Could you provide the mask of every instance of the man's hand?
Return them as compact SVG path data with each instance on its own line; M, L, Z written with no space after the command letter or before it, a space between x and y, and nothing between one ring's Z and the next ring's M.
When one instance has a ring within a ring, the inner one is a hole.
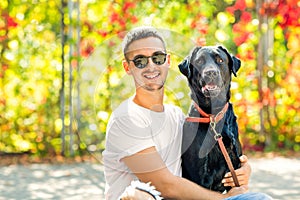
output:
M234 196L248 192L248 186L244 185L243 185L239 187L234 187L225 194L223 195L227 198L233 196Z
M248 185L250 176L251 174L251 167L249 163L248 164L248 160L247 156L243 155L240 158L241 164L241 168L240 168L236 170L235 171L236 174L240 185ZM235 187L235 185L232 176L230 172L226 173L223 180L222 179L222 183L224 183L224 186L228 186Z

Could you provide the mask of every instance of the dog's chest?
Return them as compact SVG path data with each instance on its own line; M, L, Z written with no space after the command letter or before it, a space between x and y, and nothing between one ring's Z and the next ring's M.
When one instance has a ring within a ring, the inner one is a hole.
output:
M213 132L209 123L201 123L185 122L183 132L182 158L183 164L183 176L198 184L210 189L223 192L226 189L221 182L222 179L225 173L229 171L225 160L219 147L217 142L214 137L215 132ZM235 168L239 167L239 157L240 149L238 138L234 139L238 136L237 129L237 125L233 116L231 105L223 119L216 125L216 132L221 134L227 151L231 158ZM190 114L195 117L199 117L199 115L191 110Z

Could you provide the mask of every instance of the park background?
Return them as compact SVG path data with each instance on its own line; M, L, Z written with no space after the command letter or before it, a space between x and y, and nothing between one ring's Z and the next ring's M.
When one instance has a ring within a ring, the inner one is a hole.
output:
M195 46L222 44L242 61L242 65L236 77L232 77L231 98L238 119L240 135L245 153L250 157L249 161L252 167L252 174L250 182L250 191L266 193L279 200L300 199L300 132L300 95L300 0L294 0L163 0L18 0L0 0L0 196L0 200L39 199L104 199L105 184L101 154L105 146L105 130L111 112L123 100L133 94L134 86L131 77L127 76L121 66L122 59L121 42L126 32L132 28L143 25L151 25L157 28L164 34L172 60L172 64L165 88L166 96L165 101L180 106L186 114L190 104L189 91L186 80L179 72L177 65L189 52Z
M238 118L239 130L245 152L273 152L286 156L293 156L300 152L300 24L300 0L208 0L204 1L190 0L146 0L142 1L122 0L107 1L97 0L1 0L0 5L0 143L0 156L23 154L35 159L60 156L71 157L81 157L89 154L101 160L101 153L105 147L105 129L112 110L123 100L131 95L135 91L131 79L127 77L121 65L122 60L121 43L125 33L132 28L143 25L151 25L164 32L168 48L173 60L167 83L165 101L180 106L186 114L190 103L189 92L185 78L180 74L177 65L189 52L193 46L199 46L221 44L243 62L237 76L232 78L231 101L235 107L235 112Z

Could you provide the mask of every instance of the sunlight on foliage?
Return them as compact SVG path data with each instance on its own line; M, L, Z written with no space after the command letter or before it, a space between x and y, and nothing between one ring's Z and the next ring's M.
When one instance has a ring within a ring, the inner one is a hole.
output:
M25 152L29 151L38 155L55 154L61 153L63 142L78 154L87 149L93 152L104 150L105 132L110 114L122 101L134 94L134 84L131 77L126 74L122 66L121 40L129 29L142 25L151 25L163 32L172 61L165 91L166 93L165 102L180 106L186 114L190 105L189 90L186 79L179 72L177 65L190 51L195 45L210 45L221 44L242 61L242 65L236 77L232 77L231 98L238 120L243 145L246 150L262 151L267 150L285 150L300 151L300 96L300 55L299 47L300 39L299 10L300 4L298 0L261 1L264 3L259 7L254 0L160 1L122 0L110 1L88 0L80 1L80 21L74 20L75 16L69 16L68 7L61 9L61 2L54 0L30 2L32 1L4 0L0 2L0 121L0 152ZM60 113L60 101L62 85L62 50L65 54L64 82L65 86L65 113L64 128ZM75 30L78 25L80 29L80 51L68 54L78 39L69 35L71 26ZM61 10L66 15L63 20L66 25L63 31L65 35L61 36ZM65 49L61 49L62 38L66 40ZM70 73L72 73L73 82L69 83ZM61 134L63 127L66 134L64 138ZM71 128L73 133L69 134Z

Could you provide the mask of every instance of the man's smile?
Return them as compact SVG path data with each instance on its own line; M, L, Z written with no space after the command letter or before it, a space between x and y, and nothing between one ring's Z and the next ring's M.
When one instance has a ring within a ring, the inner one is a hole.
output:
M160 76L160 72L154 72L150 73L144 73L143 76L144 77L147 79L150 79L151 80L156 78Z

